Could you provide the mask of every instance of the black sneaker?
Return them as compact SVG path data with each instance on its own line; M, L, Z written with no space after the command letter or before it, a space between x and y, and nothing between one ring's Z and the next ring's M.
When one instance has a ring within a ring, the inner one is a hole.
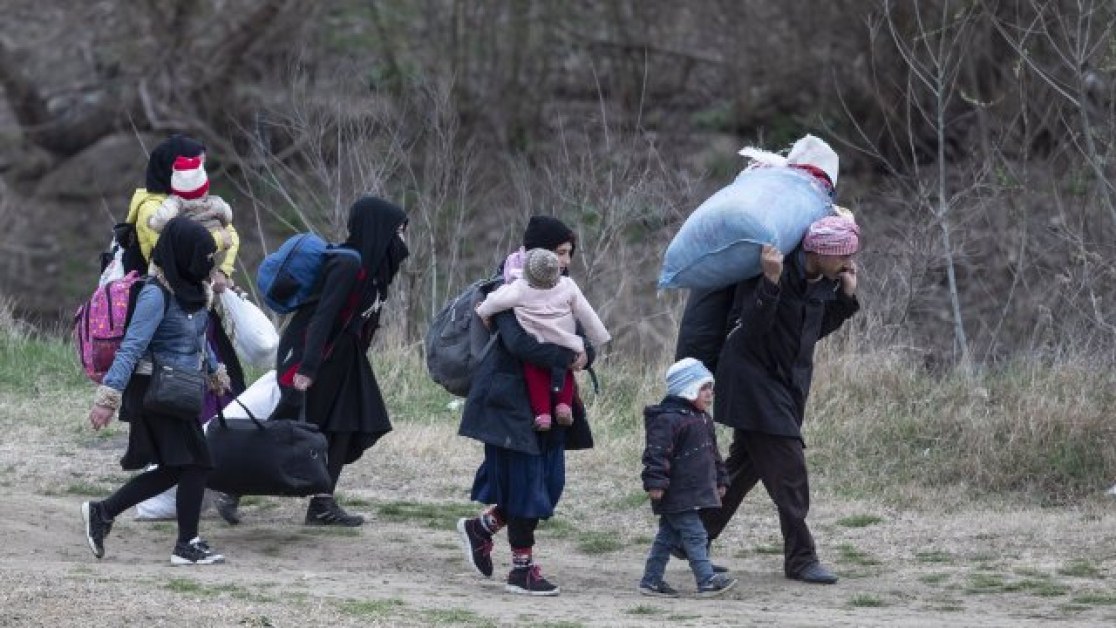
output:
M688 560L688 556L683 547L679 545L676 545L671 548L670 552L673 557L682 560ZM727 567L711 562L711 565L715 574L724 574L730 571Z
M474 568L476 572L485 577L491 577L494 569L491 557L491 552L493 547L492 536L484 527L478 518L460 518L457 523L457 527L467 562Z
M514 568L510 571L504 591L517 594L536 596L554 596L559 595L560 591L559 587L551 583L544 578L538 565L533 565L525 568Z
M340 507L332 496L317 496L312 498L309 504L304 523L308 525L351 527L360 527L364 522L364 518L358 515L353 515L348 513Z
M223 563L225 558L211 549L206 542L198 537L187 543L177 542L171 557L171 564L176 566L187 565L205 565Z
M238 525L241 521L238 511L240 496L221 493L217 493L215 500L215 506L219 515L224 521L230 525Z
M81 512L85 528L85 533L88 545L96 558L101 559L104 554L103 542L110 532L113 524L113 519L108 518L104 513L103 506L98 502L87 502L81 504Z
M732 588L737 584L737 580L722 574L716 574L698 587L697 596L705 598L717 596L727 591Z
M680 593L663 580L656 584L649 584L641 582L638 590L643 595L656 597L677 598Z

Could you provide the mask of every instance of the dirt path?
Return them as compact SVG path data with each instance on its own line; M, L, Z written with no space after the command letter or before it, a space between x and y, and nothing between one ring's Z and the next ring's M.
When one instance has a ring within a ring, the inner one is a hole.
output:
M243 526L229 527L209 513L202 523L203 534L230 559L224 566L173 569L168 563L174 525L118 518L100 562L92 557L82 538L78 504L127 477L114 464L124 438L122 429L98 439L73 422L21 423L30 402L0 403L0 482L5 496L0 523L0 626L179 625L222 626L383 625L487 625L610 626L662 624L698 626L783 625L797 626L970 625L992 626L1113 625L1116 621L1116 503L1100 497L1075 509L963 509L948 513L904 512L819 491L812 519L821 554L843 578L835 587L804 585L781 578L775 518L761 495L752 496L715 549L717 560L730 566L740 585L718 600L694 599L688 568L673 560L667 577L685 596L674 601L640 597L634 589L655 526L651 516L631 495L636 484L613 466L614 450L571 456L569 491L558 519L539 533L538 561L564 591L557 598L524 598L502 592L509 557L503 537L496 548L497 575L485 581L465 567L453 528L454 517L472 510L464 496L478 449L454 436L452 424L403 425L355 466L344 482L350 507L375 519L356 531L309 528L300 525L305 500L266 498L250 501ZM59 400L61 406L75 412L78 401Z

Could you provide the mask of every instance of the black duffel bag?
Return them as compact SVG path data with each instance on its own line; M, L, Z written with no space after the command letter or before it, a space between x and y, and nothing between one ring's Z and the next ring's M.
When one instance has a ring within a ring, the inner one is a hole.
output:
M212 489L234 495L305 496L332 492L332 483L327 466L327 440L315 425L304 421L285 419L260 421L241 403L248 415L248 419L226 419L222 410L208 425L206 435L214 466L208 477L207 486Z

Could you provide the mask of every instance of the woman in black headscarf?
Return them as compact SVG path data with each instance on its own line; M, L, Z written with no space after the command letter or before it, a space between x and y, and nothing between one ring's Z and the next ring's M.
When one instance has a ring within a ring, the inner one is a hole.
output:
M404 237L408 218L402 209L380 198L363 197L350 207L347 240L329 252L316 288L320 298L298 309L280 339L278 377L283 396L272 417L297 418L304 407L306 420L318 425L329 441L328 464L335 489L343 466L354 462L392 427L367 354L390 286L408 252ZM344 512L331 493L312 497L304 522L309 525L360 526L364 518Z
M551 517L565 487L565 451L592 448L593 442L584 407L575 389L572 424L541 432L533 430L534 417L523 375L523 361L548 369L579 370L589 367L595 352L587 340L584 354L551 343L540 343L521 326L511 310L496 314L491 321L499 332L499 340L477 369L465 405L458 434L484 442L484 459L476 473L471 494L473 500L489 506L477 517L459 519L457 527L469 564L480 574L490 578L495 570L491 555L494 534L506 526L513 562L504 587L508 592L537 596L559 595L559 588L544 577L534 559L535 531L540 520ZM566 274L576 246L575 233L560 220L547 216L532 216L522 238L524 249L541 248L554 252Z
M212 293L208 283L217 246L205 227L181 216L169 222L152 254L152 276L141 287L124 339L98 391L88 419L95 430L107 425L119 407L121 420L130 424L128 446L120 465L126 470L138 470L152 464L159 465L134 477L104 501L83 503L82 510L88 544L97 558L104 556L103 544L117 514L178 484L177 505L178 539L171 557L172 564L210 564L224 561L197 534L205 481L212 462L201 426L196 420L187 420L143 409L143 400L151 379L152 365L156 362L184 370L205 370L210 376L210 388L220 393L228 388L228 377L214 355L205 349L204 339Z

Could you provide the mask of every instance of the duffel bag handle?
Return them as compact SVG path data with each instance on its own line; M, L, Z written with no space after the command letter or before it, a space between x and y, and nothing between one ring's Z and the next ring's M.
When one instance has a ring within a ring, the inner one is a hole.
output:
M251 410L238 399L234 398L234 400L246 413L248 417L255 425L261 431L265 429L261 421L255 417ZM222 406L218 405L217 412L217 418L223 428L227 428L227 421L224 415Z

